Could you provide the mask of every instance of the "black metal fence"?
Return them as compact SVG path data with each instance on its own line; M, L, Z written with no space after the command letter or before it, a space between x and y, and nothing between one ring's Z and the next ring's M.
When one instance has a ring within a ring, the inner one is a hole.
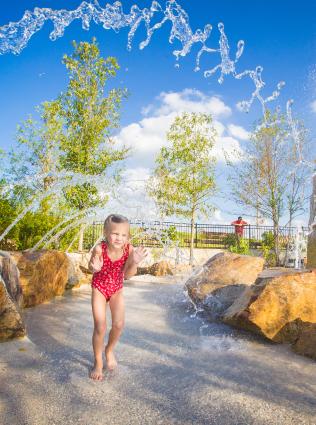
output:
M166 241L173 241L180 247L189 247L191 239L191 223L160 222L156 221L151 223L139 222L131 222L131 236L133 245L137 246L140 245L148 247L161 247ZM229 244L233 235L236 233L233 225L208 224L201 224L197 223L194 227L193 234L194 248L226 248ZM267 233L273 233L273 226L249 225L245 225L243 231L243 237L249 241L249 248L261 248L263 239ZM90 249L103 234L103 222L95 222L86 228L84 236L84 249ZM279 237L280 245L285 246L289 241L293 240L297 231L297 227L285 227L279 227ZM309 230L308 226L298 229L307 234Z

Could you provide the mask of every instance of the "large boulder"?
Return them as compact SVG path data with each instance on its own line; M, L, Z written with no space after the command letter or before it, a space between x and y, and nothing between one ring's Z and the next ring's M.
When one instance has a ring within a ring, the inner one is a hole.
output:
M263 272L252 286L246 288L242 294L226 311L223 319L225 323L260 334L273 341L277 342L294 344L296 351L303 350L304 340L310 344L306 350L306 354L311 355L310 352L316 353L315 325L316 321L316 270L297 271L293 270L271 270ZM309 334L312 339L307 339Z
M244 291L245 287L254 283L258 275L262 271L264 264L264 259L257 257L240 255L226 252L222 252L210 258L202 267L195 270L185 284L185 289L195 305L200 306L206 311L211 319L218 319L225 311L241 294Z
M22 252L16 252L10 253L16 263L20 273L20 282L23 293L23 307L30 307L44 302L49 300L56 295L62 295L65 291L68 280L70 264L70 260L65 253L53 250L40 250L33 252L28 251Z
M4 341L12 338L24 336L25 334L25 326L20 311L20 306L22 302L22 290L19 281L19 272L14 262L7 253L0 251L0 341Z
M228 285L235 285L239 286L250 285L254 283L259 273L263 270L264 262L264 258L236 254L225 252L221 252L208 260L202 267L198 268L186 282L185 286L191 299L196 302L202 302L211 294L216 290L217 290Z

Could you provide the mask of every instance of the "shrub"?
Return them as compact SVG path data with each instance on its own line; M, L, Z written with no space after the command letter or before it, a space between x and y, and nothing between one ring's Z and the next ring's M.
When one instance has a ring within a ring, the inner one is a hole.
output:
M167 228L169 229L165 229L160 233L162 234L161 239L161 240L163 243L167 243L171 241L176 241L177 239L177 230L175 226L173 225L172 225Z
M262 235L262 253L267 265L270 267L275 266L277 262L276 255L274 251L275 245L275 238L273 232L269 231L270 232L264 232Z
M230 252L239 254L248 255L250 254L249 247L249 243L248 239L243 238L239 238L234 234L228 234L224 239L225 246L227 247Z

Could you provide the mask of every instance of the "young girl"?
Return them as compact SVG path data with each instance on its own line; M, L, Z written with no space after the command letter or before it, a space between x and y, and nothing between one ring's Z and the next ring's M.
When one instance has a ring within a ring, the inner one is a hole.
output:
M108 370L113 370L117 365L113 350L122 332L124 324L124 315L123 280L131 277L136 274L137 266L147 255L146 249L140 247L135 249L128 243L129 237L129 223L127 218L123 216L115 214L111 214L106 219L104 223L104 235L106 240L95 246L89 264L89 269L93 272L92 285L92 309L94 321L94 330L92 340L95 362L89 377L95 380L103 380L103 359L102 359L104 339L106 331L106 306L108 302L111 311L112 325L107 344L105 348L105 356Z

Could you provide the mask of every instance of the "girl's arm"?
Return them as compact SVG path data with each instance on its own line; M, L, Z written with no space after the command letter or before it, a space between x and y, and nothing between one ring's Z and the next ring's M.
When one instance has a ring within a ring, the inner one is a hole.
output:
M89 270L93 272L91 273L95 273L100 271L103 265L102 253L102 249L101 244L99 244L94 247L88 266Z
M128 279L135 275L137 271L137 267L140 262L145 259L148 254L147 250L143 247L139 247L135 249L134 247L130 245L129 250L129 256L124 266L123 270L125 279Z

